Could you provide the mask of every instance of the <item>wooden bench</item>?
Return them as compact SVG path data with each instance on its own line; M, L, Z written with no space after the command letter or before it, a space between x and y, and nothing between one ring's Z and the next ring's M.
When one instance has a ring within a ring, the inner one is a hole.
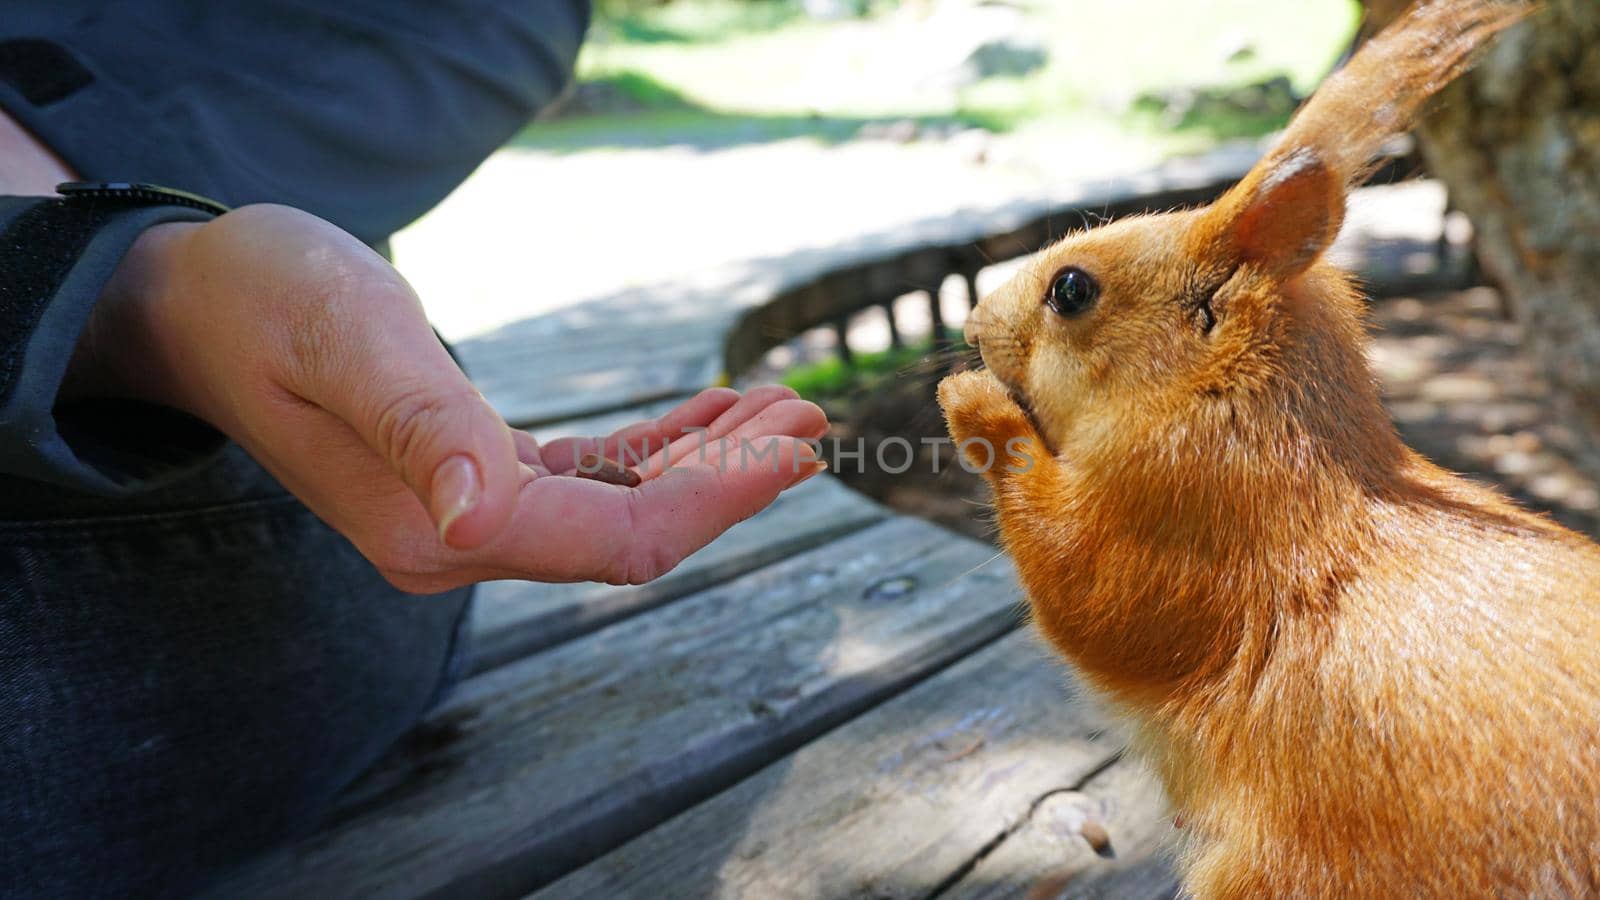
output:
M490 583L479 591L469 678L346 797L321 831L218 886L217 897L832 897L1172 896L1177 884L1159 849L1173 834L1158 789L1122 749L1106 717L1079 696L1068 672L1029 634L1012 568L993 548L890 511L822 476L793 490L655 583L639 587ZM489 396L513 422L541 434L597 433L657 412L733 367L743 367L779 338L891 299L897 264L923 278L970 269L974 246L999 257L1031 248L1080 209L1164 207L1173 190L1200 201L1242 174L1251 156L1234 154L1124 185L1117 196L1089 194L1030 210L1002 209L909 228L894 241L791 261L749 283L703 285L677 296L621 297L522 323L459 348ZM1099 823L1111 841L1098 849L1083 835L1085 822Z

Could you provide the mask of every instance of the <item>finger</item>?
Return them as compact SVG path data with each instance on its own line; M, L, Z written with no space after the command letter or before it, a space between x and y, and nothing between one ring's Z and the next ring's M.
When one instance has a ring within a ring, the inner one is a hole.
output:
M560 473L573 471L582 455L593 453L621 462L627 459L629 465L648 458L651 454L684 435L684 430L707 427L740 401L739 393L729 388L713 388L701 392L658 418L633 424L604 438L588 437L563 438L552 441L542 447L541 456L549 471Z
M543 461L541 449L536 439L529 433L519 430L513 429L511 434L516 452L518 461L537 474L546 475L551 474Z
M523 490L516 517L487 565L520 571L523 577L552 581L595 580L613 583L642 583L663 574L725 530L764 508L783 490L821 470L809 447L791 437L771 436L748 443L741 449L713 455L706 464L673 469L635 489L561 476L536 479Z
M680 439L638 468L644 478L654 477L668 467L701 462L724 445L736 448L740 443L768 436L784 436L806 440L813 440L822 436L829 429L826 414L815 404L799 399L781 399L757 410L748 419L727 414L717 422L714 430ZM730 430L723 430L728 423L737 423Z
M393 585L412 594L432 594L491 579L528 577L523 571L498 564L482 549L461 552L439 542L421 505L388 466L347 423L320 407L301 401L285 406L276 420L282 423L282 432L256 458L322 519L350 539ZM525 466L520 473L524 484L544 476ZM308 458L320 463L309 467L302 464Z
M663 574L734 525L767 507L782 491L819 472L822 466L811 447L787 436L768 436L729 447L725 453L713 454L709 464L669 470L641 486L630 509L630 528L635 543L621 570L611 572L612 578L632 583L643 583Z
M741 426L775 404L799 399L799 395L790 387L779 385L764 385L747 391L740 401L719 416L707 427L705 438L714 439L731 434Z
M351 541L397 588L416 593L431 593L469 582L457 570L457 558L465 555L441 543L424 508L391 467L347 422L324 408L300 398L284 398L248 447L253 457L324 521Z
M284 386L343 420L395 471L423 505L442 542L463 550L480 546L497 534L511 518L522 477L513 433L460 370L429 327L419 301L396 275L349 280L310 322L300 326L311 331L295 340L296 375Z

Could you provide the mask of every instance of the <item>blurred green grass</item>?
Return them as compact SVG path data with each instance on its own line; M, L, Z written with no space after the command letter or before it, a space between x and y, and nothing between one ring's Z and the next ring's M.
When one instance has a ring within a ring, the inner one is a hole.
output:
M934 353L933 343L925 340L902 347L855 354L849 364L835 356L796 366L784 372L781 381L806 399L817 400L853 395L872 390L880 381L898 378Z
M976 361L976 352L966 343L961 328L946 328L942 345L937 345L927 336L910 340L901 347L854 353L848 363L834 354L795 365L784 370L780 379L781 383L792 388L805 399L825 403L837 400L852 400L871 394L885 384L903 383L907 380L936 380L951 372L958 360Z
M961 63L963 36L939 31L940 12L925 20L892 2L867 3L865 16L840 20L810 19L793 0L679 0L662 6L614 4L602 9L578 63L579 78L626 97L629 108L535 123L517 143L554 152L688 142L705 148L804 137L830 143L850 139L867 123L910 120L920 125L947 124L1013 134L1138 134L1171 152L1193 151L1225 138L1263 134L1282 125L1287 111L1238 110L1212 103L1176 119L1149 97L1190 87L1217 93L1284 75L1299 94L1309 93L1348 44L1360 17L1356 0L1072 0L1023 2L1027 38L1048 52L1043 65L1021 74L997 75L955 86L908 71L920 65L955 67ZM964 12L975 21L989 12Z

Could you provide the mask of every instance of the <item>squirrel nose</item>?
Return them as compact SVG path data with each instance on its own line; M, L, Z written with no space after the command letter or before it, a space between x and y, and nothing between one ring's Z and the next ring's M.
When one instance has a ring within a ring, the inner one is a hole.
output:
M976 317L969 316L963 328L963 339L970 346L976 348L981 340L981 330L978 326Z

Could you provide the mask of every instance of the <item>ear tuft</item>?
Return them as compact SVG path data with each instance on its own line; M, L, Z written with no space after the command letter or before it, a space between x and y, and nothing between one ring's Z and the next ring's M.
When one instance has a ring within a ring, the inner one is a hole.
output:
M1224 226L1226 239L1239 261L1257 263L1279 278L1292 278L1316 261L1336 237L1344 216L1344 187L1341 180L1312 149L1303 148L1258 169L1217 206L1229 218Z

